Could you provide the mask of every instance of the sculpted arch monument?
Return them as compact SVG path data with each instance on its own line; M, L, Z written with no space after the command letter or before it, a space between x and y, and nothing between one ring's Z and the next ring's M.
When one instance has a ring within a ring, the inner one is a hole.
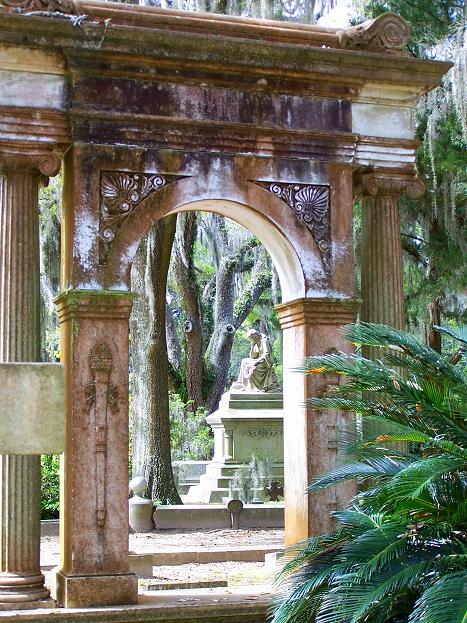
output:
M62 360L66 366L67 443L63 461L61 524L61 566L57 578L57 599L69 607L136 602L136 580L128 568L127 466L128 424L128 321L132 300L128 282L131 262L141 238L155 221L175 211L198 209L216 211L242 223L263 241L277 264L284 300L277 308L283 331L284 371L306 355L349 349L337 330L355 319L360 306L354 297L352 195L363 196L362 319L400 326L404 323L398 199L404 191L415 197L423 192L414 170L413 110L419 96L437 85L449 65L410 58L402 51L410 34L404 21L390 14L348 31L210 15L184 13L89 0L0 0L0 279L3 295L0 301L1 361L31 361L38 355L15 346L33 323L37 288L37 193L44 176L56 175L63 160L62 291L56 302L62 330ZM286 538L289 543L329 529L329 513L344 503L351 490L327 491L309 499L303 494L309 481L331 465L335 456L335 437L343 414L315 414L302 404L334 379L284 374L286 509ZM3 505L0 514L2 542L20 543L26 516L34 533L38 519L18 492L27 480L37 476L37 461L2 456ZM38 555L12 557L5 546L0 551L0 602L16 604L45 597L40 586ZM20 295L33 300L32 306L18 304ZM16 489L6 487L14 476Z

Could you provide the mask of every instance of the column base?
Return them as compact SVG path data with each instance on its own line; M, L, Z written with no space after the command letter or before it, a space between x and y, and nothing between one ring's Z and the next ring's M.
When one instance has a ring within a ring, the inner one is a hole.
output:
M0 574L0 609L24 609L26 603L30 608L41 607L41 605L37 606L35 604L40 603L50 598L50 592L44 585L44 574L38 573L28 575L13 572Z
M106 575L69 576L59 570L56 575L55 592L55 598L57 602L67 608L77 608L137 604L138 598L138 583L136 575L132 574Z
M24 602L7 603L0 601L0 612L3 611L29 610L36 609L52 609L56 607L56 603L54 599L50 598L46 599L38 600L34 601Z

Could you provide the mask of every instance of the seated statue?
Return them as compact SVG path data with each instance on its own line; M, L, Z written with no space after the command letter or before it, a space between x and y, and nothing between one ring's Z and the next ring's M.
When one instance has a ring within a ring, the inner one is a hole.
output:
M233 383L232 389L253 392L258 392L279 391L276 375L273 366L271 347L267 336L254 329L250 329L246 334L251 343L250 353L248 358L244 358L241 362L239 375L237 381Z

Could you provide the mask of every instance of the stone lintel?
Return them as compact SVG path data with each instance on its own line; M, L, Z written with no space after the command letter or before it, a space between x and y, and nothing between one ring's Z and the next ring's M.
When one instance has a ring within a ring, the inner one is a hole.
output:
M360 307L360 301L353 299L310 298L308 299L304 298L280 304L275 306L282 330L301 325L344 325L354 322Z
M0 454L55 454L63 452L65 444L64 377L64 368L61 364L45 363L1 363L0 368L0 404L2 404L2 415L0 419Z
M56 600L67 608L86 608L96 606L112 606L136 604L138 600L138 583L136 574L97 575L81 576L69 576L59 570L56 577Z
M134 297L133 293L109 290L67 290L58 295L54 301L57 308L58 317L61 324L71 319L78 318L103 319L128 319L130 315Z

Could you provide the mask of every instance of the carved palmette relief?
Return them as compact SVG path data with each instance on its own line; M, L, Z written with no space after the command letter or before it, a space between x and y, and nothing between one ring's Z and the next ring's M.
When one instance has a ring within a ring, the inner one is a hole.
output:
M150 195L168 184L181 179L185 176L138 173L119 171L102 171L100 182L100 219L99 236L100 240L99 253L99 264L105 264L111 249L113 241L123 223L141 202Z
M331 240L330 217L330 199L329 186L324 185L297 184L255 181L255 183L264 188L285 202L295 215L307 228L311 233L318 247L326 271L330 271L331 261Z
M94 445L95 457L96 517L98 527L104 527L106 518L106 488L107 454L107 435L108 427L107 422L108 412L118 413L118 388L111 384L112 354L109 346L105 343L98 343L91 350L89 357L89 363L93 379L85 389L85 396L87 408L91 411L91 420L95 437Z

